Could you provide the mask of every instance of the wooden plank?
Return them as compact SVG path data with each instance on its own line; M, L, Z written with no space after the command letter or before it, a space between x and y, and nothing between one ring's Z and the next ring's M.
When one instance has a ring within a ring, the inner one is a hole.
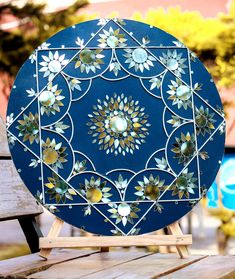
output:
M184 268L172 273L166 276L162 277L162 279L199 279L197 278L204 279L212 278L215 279L234 279L235 277L235 256L211 256Z
M3 120L0 115L0 157L3 156L10 156L10 154L7 141L6 133L5 124L4 120Z
M168 226L167 227L169 231L172 235L183 235L183 234L178 222L175 222ZM176 246L177 251L181 258L186 258L189 254L187 247L188 246L183 245L181 246Z
M42 260L39 256L38 253L19 257L6 260L0 261L0 278L11 277L25 277L33 273L45 270L55 264L78 258L84 257L97 252L89 250L85 251L72 249L64 249L62 250L54 249L51 254L50 259L47 261Z
M5 122L4 121L1 116L0 118L0 156L10 156L9 148L8 146L6 134Z
M133 278L137 279L141 278L142 279L153 278L159 274L165 274L165 272L170 270L173 271L188 265L198 260L200 260L201 256L191 256L186 259L179 259L178 255L174 254L150 254L145 252L135 251L137 252L129 251L112 251L110 252L91 255L88 257L74 260L53 266L45 271L33 274L27 278L48 279L58 279L58 274L60 274L60 278L73 279L77 278L82 279L95 279L99 278L106 279L116 278L129 279Z
M14 167L13 162L9 160L1 160L0 163L0 196L0 221L3 220L18 218L18 217L26 215L37 215L43 212L42 207L38 204L29 191L23 183Z
M55 247L59 248L62 247L66 248L79 247L121 247L137 246L160 245L188 245L192 244L192 235L142 235L140 236L103 236L81 237L48 237L40 238L39 242L40 244L40 248L51 248Z
M59 234L61 230L64 223L62 220L56 217L52 225L48 234L48 237L57 237ZM39 256L45 259L47 259L51 252L51 248L44 248L43 250L42 248L39 254Z
M172 272L178 269L183 268L197 261L201 260L204 256L191 256L186 259L181 259L175 254L155 254L150 256L128 262L112 268L107 268L103 271L97 272L92 275L80 277L80 279L94 279L98 278L107 279L113 278L118 279L149 279L158 278L167 273ZM173 276L172 279L176 279Z
M26 278L35 278L39 279L42 278L49 279L47 278L54 279L58 279L58 274L60 278L64 278L68 279L73 278L79 279L84 277L82 276L91 276L95 273L102 270L111 268L115 266L119 266L124 263L137 259L142 259L151 254L149 253L143 252L133 249L134 251L129 250L129 251L120 250L118 251L113 251L106 253L99 253L91 255L87 257L82 258L55 265L44 271L36 273ZM112 278L111 273L110 272L108 278ZM96 279L103 277L95 277Z

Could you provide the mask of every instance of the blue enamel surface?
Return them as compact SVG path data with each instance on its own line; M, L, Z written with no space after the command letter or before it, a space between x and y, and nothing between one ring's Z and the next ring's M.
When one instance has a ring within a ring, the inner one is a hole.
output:
M215 178L223 157L225 124L223 110L220 98L213 81L203 65L190 50L172 36L157 28L136 21L116 19L102 19L85 22L61 31L39 46L21 68L16 78L10 97L7 114L8 141L15 165L24 183L35 197L50 211L68 223L94 233L108 235L123 235L147 233L164 227L177 220L190 211L208 190Z

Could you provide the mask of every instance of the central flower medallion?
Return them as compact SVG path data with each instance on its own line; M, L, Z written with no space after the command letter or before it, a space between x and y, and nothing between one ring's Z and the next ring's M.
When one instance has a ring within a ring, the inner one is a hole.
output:
M98 105L93 106L94 110L93 113L88 115L90 120L87 124L89 127L89 133L94 138L92 143L98 143L100 150L104 150L108 154L113 153L116 157L119 153L124 156L128 153L133 154L134 150L138 149L141 144L145 143L145 137L149 134L148 129L151 126L148 122L148 116L145 112L145 108L139 106L139 101L134 101L131 96L127 97L123 94L119 95L115 93L112 97L107 95L103 101L97 99Z
M113 132L117 133L121 133L126 131L128 126L127 120L124 117L120 116L115 116L110 119L110 128L111 128Z

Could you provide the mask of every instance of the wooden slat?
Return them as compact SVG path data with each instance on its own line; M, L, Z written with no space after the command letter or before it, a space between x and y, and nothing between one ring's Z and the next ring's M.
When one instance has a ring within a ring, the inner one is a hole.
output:
M51 267L45 271L33 274L27 278L48 279L46 278L54 279L58 278L58 273L60 276L59 278L73 279L77 278L82 279L98 279L96 278L109 279L116 278L129 279L133 278L137 279L142 278L142 279L155 278L155 275L166 274L169 270L174 271L196 261L201 259L201 256L191 256L186 259L179 259L178 255L174 254L147 254L146 252L116 251L111 251L113 252L95 254L85 258L70 261Z
M6 136L6 132L4 120L0 117L0 157L3 156L10 156L10 154L9 150Z
M10 219L17 218L21 216L30 215L36 215L42 213L43 211L41 206L39 206L34 198L23 183L18 174L11 160L0 160L0 217L0 221Z
M70 261L50 267L50 268L44 271L36 273L26 278L38 278L36 279L44 278L48 279L48 278L52 279L59 278L66 278L66 279L73 278L79 279L84 277L82 276L92 276L92 274L96 274L96 272L111 268L118 265L119 267L123 263L131 261L139 258L143 258L151 254L149 253L138 251L126 251L123 250L119 251L115 251L104 253L99 253L91 255L88 257ZM111 273L109 273L109 278L113 278ZM98 278L103 278L101 277L95 277Z
M207 278L216 279L234 279L235 277L235 256L210 256L198 262L177 271L166 276L162 277L162 279L199 279L197 278L204 279L209 279Z
M103 270L104 271L97 272L92 275L81 277L79 279L93 279L97 278L108 279L112 278L119 279L127 279L125 278L132 279L130 278L139 279L150 279L157 278L167 273L170 273L178 269L182 268L202 259L202 256L191 256L186 259L181 259L175 254L157 254L159 253L153 255L139 259L128 262L112 268ZM176 279L173 276L172 279Z
M47 261L42 260L39 256L38 253L19 257L7 260L0 261L0 278L8 276L12 278L19 277L24 277L36 272L44 270L55 264L64 262L70 260L87 256L96 252L89 250L85 251L68 249L58 250L54 249L51 254L50 259Z
M140 236L110 236L112 237L107 236L79 237L48 237L40 238L40 248L51 248L55 247L59 248L62 247L66 248L79 247L100 247L98 246L107 247L116 247L123 246L121 247L137 246L160 245L188 245L192 244L192 235L142 235Z

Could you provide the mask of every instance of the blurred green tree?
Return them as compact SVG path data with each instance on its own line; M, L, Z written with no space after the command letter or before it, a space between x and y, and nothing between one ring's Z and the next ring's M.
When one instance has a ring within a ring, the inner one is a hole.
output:
M193 11L183 12L179 7L169 8L167 11L162 8L149 10L144 17L140 12L134 13L133 19L141 21L156 26L170 33L183 42L187 46L196 53L199 58L203 61L219 86L226 87L234 86L235 82L235 0L233 0L230 7L228 14L219 14L217 18L203 18L199 12Z
M14 15L21 25L8 33L8 31L0 30L0 71L9 73L11 76L15 76L20 67L38 45L60 30L67 27L85 20L89 17L77 13L78 10L88 4L88 0L79 0L66 9L49 13L45 13L45 4L36 4L31 1L27 1L24 5L20 7L11 2L0 6L0 17L7 14Z

